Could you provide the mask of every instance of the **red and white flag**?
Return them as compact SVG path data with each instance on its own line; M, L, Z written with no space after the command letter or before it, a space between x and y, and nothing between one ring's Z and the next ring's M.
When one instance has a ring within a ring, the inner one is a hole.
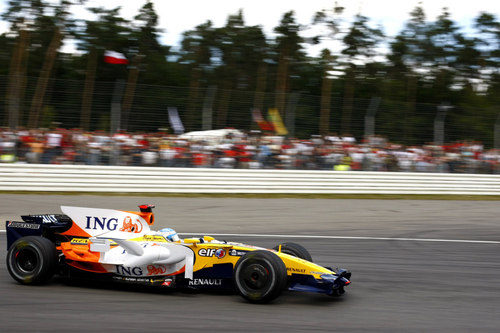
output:
M104 56L104 60L106 63L115 64L128 64L129 62L125 56L124 54L113 51L105 51Z

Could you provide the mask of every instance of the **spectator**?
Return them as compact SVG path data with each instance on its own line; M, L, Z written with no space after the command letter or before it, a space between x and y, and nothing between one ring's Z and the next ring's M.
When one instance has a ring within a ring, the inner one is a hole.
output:
M27 130L22 128L17 131L0 129L0 154L2 162L53 163L66 163L100 165L137 165L172 167L264 168L378 171L500 173L500 151L496 149L486 150L480 142L459 142L443 146L427 145L407 147L389 143L386 138L372 135L359 144L354 136L347 134L340 137L335 134L331 134L324 137L314 136L309 140L289 139L273 136L263 136L258 132L252 132L248 137L244 135L235 135L227 136L216 141L206 141L199 138L193 141L162 133L151 134L145 133L129 133L121 131L111 137L102 131L87 132L77 129Z

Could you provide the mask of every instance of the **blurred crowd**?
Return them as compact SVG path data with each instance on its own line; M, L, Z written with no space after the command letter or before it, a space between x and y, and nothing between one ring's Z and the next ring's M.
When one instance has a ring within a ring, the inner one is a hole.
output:
M360 141L350 135L338 136L334 134L326 136L314 136L306 140L262 135L258 130L245 133L238 131L212 131L210 136L198 136L174 135L160 132L152 133L132 133L120 132L113 135L101 131L85 132L77 129L33 130L18 130L0 129L0 161L4 163L27 163L105 165L224 168L276 169L337 170L427 172L478 173L500 174L500 150L494 149L486 150L480 142L461 142L440 146L435 145L407 146L388 142L384 137L376 136Z

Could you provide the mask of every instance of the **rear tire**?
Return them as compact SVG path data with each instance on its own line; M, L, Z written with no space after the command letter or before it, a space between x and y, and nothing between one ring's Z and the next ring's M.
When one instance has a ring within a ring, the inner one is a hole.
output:
M55 273L57 266L57 252L54 244L49 240L45 238L37 236L27 236L21 238L14 242L8 251L7 256L7 267L10 274L15 280L22 284L42 284L48 281Z
M285 242L287 243L282 243L274 247L274 250L278 251L281 244L281 252L287 254L303 259L308 261L313 262L313 260L308 250L299 244L291 242Z
M287 283L287 274L286 267L282 260L274 253L264 250L258 250L249 252L239 259L235 266L233 277L236 288L241 296L247 300L254 303L266 303L271 301L278 297L285 288Z

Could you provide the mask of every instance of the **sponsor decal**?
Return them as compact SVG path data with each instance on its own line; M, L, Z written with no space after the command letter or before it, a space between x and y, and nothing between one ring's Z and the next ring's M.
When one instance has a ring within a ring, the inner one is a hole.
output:
M294 268L292 267L287 267L287 271L289 271L295 273L305 273L305 269Z
M89 240L90 239L82 238L74 238L71 240L71 244L88 244Z
M39 224L35 224L23 222L16 222L10 221L8 225L8 227L14 228L33 229L35 230L40 229L41 225Z
M151 285L159 285L169 287L174 287L175 285L174 280L170 278L153 279L146 277L139 277L117 276L113 276L112 278L119 281L124 282L137 283Z
M163 236L149 235L145 235L142 237L131 239L133 241L146 241L163 242L167 242Z
M42 218L42 222L45 223L57 223L58 221L55 215L45 214L43 215L31 215L34 217Z
M154 275L158 275L165 274L167 269L166 268L164 265L148 265L147 268L148 273L146 274L149 276Z
M118 265L116 265L116 273L120 275L133 276L142 276L143 274L142 268L140 267L130 267Z
M214 256L220 259L224 258L226 255L226 250L222 249L207 248L203 248L198 251L198 255L204 257L210 257Z
M218 259L222 259L226 255L226 251L223 249L217 249L215 253L215 255Z
M119 229L119 231L130 232L135 233L139 233L142 231L143 227L138 218L135 222L133 222L131 217L130 216L126 216L128 217L125 217L123 223L122 228Z
M222 279L192 279L194 280L190 280L188 284L190 286L221 286L222 284Z
M91 216L86 216L86 224L85 229L102 230L115 231L118 225L118 219L116 218L99 217Z
M72 239L71 239L70 243L74 245L83 245L91 243L89 242L91 241L87 238L74 238ZM114 246L119 245L113 241L111 241L110 244L112 246Z
M235 250L237 249L233 249L229 250L229 255L232 256L243 256L249 251Z
M173 280L171 279L166 279L162 284L162 286L164 286L168 287L172 286Z
M129 282L146 283L151 283L149 278L144 278L128 277L122 276L114 276L113 279L125 282Z

